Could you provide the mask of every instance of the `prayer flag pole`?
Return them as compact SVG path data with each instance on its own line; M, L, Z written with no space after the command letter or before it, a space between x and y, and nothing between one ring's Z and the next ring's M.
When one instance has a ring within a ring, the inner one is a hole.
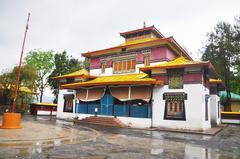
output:
M19 86L19 82L21 69L22 61L23 54L25 43L27 33L29 20L30 16L30 13L28 13L27 23L26 26L24 36L22 47L21 53L20 60L18 68L18 72L15 85L14 98L12 106L12 111L11 111L13 114L15 109L17 96Z
M15 85L14 97L12 107L11 113L7 113L9 112L3 114L2 125L0 128L5 129L17 129L21 128L20 121L21 123L21 114L19 113L14 113L15 109L17 96L19 85L20 74L21 70L22 60L24 49L25 43L28 27L29 20L30 16L30 13L28 13L27 23L26 26L24 35L24 39L23 40L21 53L20 60L18 68L18 72Z

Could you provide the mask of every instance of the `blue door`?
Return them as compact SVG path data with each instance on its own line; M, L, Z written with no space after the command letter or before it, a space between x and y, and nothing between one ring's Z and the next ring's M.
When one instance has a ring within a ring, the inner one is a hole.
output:
M95 114L95 108L98 108L98 110L97 114L101 114L101 111L99 110L100 104L99 103L99 99L98 101L88 102L88 114Z
M100 100L101 108L100 107L101 111L100 110L101 114L102 115L108 115L112 116L113 114L112 115L113 107L113 97L110 93L106 92L102 99Z
M81 113L86 114L87 112L87 104L88 103L79 101L79 103L76 103L76 113Z

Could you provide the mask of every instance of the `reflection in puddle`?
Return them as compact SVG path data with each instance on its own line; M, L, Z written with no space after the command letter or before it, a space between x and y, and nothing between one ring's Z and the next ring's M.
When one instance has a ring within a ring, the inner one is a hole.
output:
M162 149L151 149L151 154L153 155L157 155L161 154L164 150Z
M192 144L182 142L178 142L160 139L144 138L130 136L120 135L109 134L101 136L105 139L104 140L113 145L121 145L119 146L124 147L128 150L133 149L139 150L140 149L145 150L149 150L148 152L152 155L162 157L167 159L168 158L183 158L187 159L194 158L199 159L225 159L226 157L227 156L231 158L239 158L237 152L233 153L229 152L220 151L217 149L206 148ZM207 139L209 139L208 136Z
M238 159L240 155L240 149L235 143L235 147L231 147L231 149L225 150L223 148L213 147L213 140L216 145L223 142L215 139L211 136L177 133L168 133L129 129L113 129L112 132L107 128L99 132L93 129L87 127L75 126L72 122L58 121L56 125L47 121L46 124L42 124L35 122L36 124L24 122L29 126L22 129L23 130L18 130L13 133L9 133L6 131L0 131L0 158L13 158L17 157L42 158L75 158L92 159L115 158L125 159L130 158L134 158L138 159L143 158L162 158L166 159L171 158L180 158L189 159L193 158L212 159ZM24 131L26 136L21 136ZM226 140L230 139L228 134ZM238 136L237 132L234 136ZM204 145L210 143L210 145Z
M61 145L61 140L56 139L55 141L54 139L54 145L57 146Z
M82 127L82 129L75 129L65 124L61 125L60 123L56 125L50 124L43 124L35 122L25 122L22 124L23 128L22 129L14 130L0 130L0 157L6 158L13 157L29 157L35 154L43 154L43 149L49 150L56 146L60 146L63 144L75 144L87 141L96 140L98 135L95 131L90 129L86 127Z

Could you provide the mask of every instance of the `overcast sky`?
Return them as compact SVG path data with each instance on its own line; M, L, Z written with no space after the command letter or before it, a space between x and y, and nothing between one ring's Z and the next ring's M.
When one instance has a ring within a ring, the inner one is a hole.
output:
M8 0L0 0L0 71L11 68L18 63L20 54L24 31L28 12L31 13L29 28L25 48L25 54L31 50L37 49L41 48L45 50L53 50L57 52L61 52L65 50L74 57L79 58L82 52L98 50L117 45L123 42L123 38L119 37L119 33L143 27L144 20L147 26L154 25L160 32L166 36L173 36L179 44L187 48L195 58L200 57L199 50L203 45L206 40L206 33L212 31L217 22L221 21L234 22L234 17L240 15L240 0L201 0L197 1L191 0L177 0L173 1L169 0L84 0Z

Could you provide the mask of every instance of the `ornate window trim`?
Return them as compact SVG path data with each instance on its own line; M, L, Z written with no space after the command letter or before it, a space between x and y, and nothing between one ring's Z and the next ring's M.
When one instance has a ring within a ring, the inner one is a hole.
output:
M144 56L144 66L150 66L151 60L150 54L149 56Z
M106 73L106 63L104 62L102 63L101 64L101 72L102 74Z
M140 52L145 56L149 56L151 53L151 49L145 49Z
M112 60L113 62L126 60L135 59L136 59L136 54L132 54L134 55L124 55L116 57L112 57Z
M185 103L184 101L187 99L187 94L183 92L168 92L163 94L163 100L165 100L165 107L164 116L164 120L179 120L186 121Z
M74 95L72 94L66 94L62 97L64 97L64 101L63 112L73 113L73 105Z
M127 59L125 60L113 61L113 74L117 74L126 73L135 72L136 68L136 60L134 59Z

